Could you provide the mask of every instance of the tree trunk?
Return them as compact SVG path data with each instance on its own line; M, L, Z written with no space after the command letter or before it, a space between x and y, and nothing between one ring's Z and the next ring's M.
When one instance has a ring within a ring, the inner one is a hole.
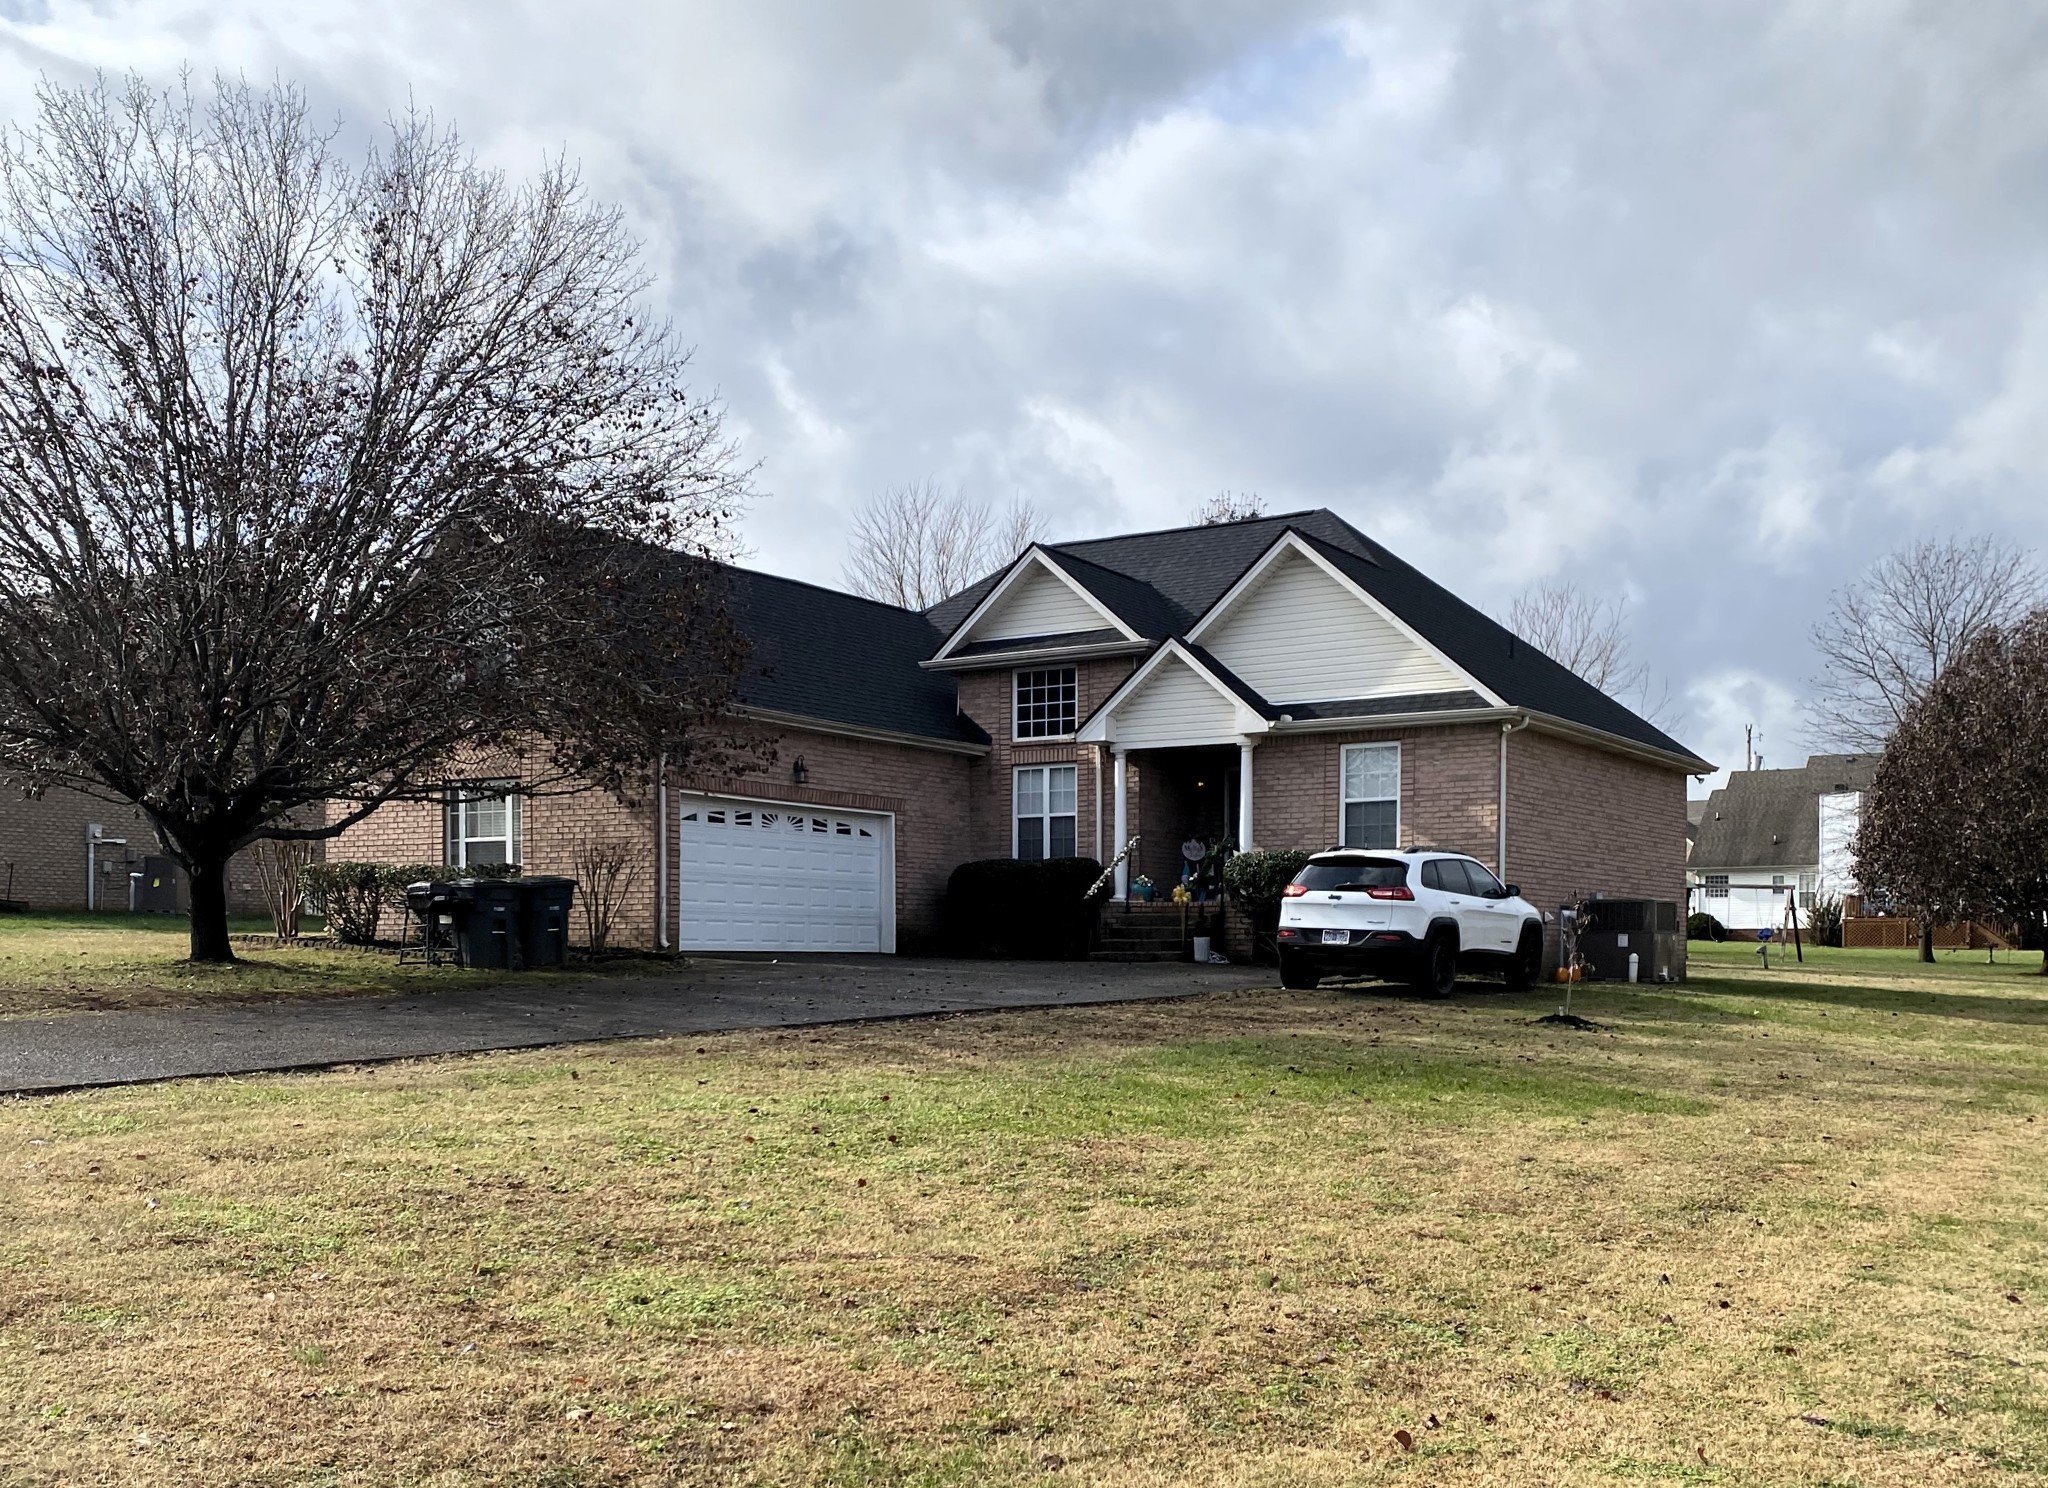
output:
M231 963L235 961L228 930L225 859L209 859L188 864L190 923L190 960L195 963Z
M1918 960L1923 963L1933 964L1935 960L1933 945L1934 928L1931 922L1923 918L1920 928Z

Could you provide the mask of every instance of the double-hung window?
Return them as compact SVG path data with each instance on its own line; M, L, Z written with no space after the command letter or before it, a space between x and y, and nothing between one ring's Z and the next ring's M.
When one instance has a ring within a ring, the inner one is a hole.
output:
M477 782L450 787L444 802L445 861L453 867L521 863L521 814L519 797L512 793L512 782Z
M1076 766L1070 765L1018 767L1014 773L1014 856L1022 861L1076 856Z
M1344 746L1342 753L1341 845L1348 848L1391 850L1398 848L1400 816L1400 745L1391 743Z
M1065 737L1075 732L1077 716L1077 670L1073 667L1020 670L1015 673L1014 739Z

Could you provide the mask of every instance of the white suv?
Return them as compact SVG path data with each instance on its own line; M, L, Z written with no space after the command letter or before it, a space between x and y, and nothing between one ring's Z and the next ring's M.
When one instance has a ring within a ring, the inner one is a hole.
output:
M1427 852L1390 852L1350 849L1315 854L1283 892L1277 941L1282 985L1310 989L1322 976L1340 973L1404 981L1440 994L1449 992L1461 970L1502 974L1511 987L1527 988L1540 977L1543 951L1543 916L1510 885L1502 885L1485 866L1466 856Z

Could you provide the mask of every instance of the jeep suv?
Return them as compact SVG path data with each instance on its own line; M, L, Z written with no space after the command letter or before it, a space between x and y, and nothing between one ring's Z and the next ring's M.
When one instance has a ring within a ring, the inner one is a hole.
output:
M1407 982L1437 994L1449 993L1461 971L1503 975L1512 988L1527 988L1540 977L1543 948L1543 916L1510 885L1502 885L1485 866L1466 856L1426 852L1386 852L1353 849L1316 853L1283 892L1277 942L1282 985L1291 988L1312 988L1325 975L1341 974Z

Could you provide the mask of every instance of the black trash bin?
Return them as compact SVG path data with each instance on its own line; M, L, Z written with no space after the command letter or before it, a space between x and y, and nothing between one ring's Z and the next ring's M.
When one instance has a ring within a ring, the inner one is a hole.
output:
M461 892L468 902L467 913L457 916L456 939L464 966L473 969L515 969L523 965L519 944L519 913L521 892L513 882L502 880L462 879L447 886Z
M519 942L525 966L550 966L566 964L571 910L576 881L572 878L556 876L533 876L515 881L521 894L518 922Z

